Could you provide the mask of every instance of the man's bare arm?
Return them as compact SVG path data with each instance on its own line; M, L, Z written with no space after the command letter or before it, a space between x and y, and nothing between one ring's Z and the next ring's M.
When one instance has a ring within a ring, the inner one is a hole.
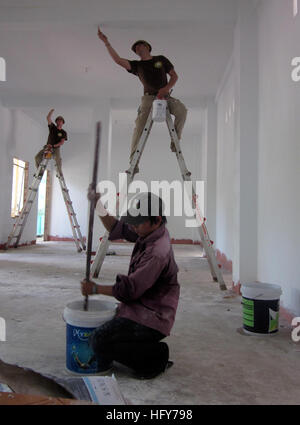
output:
M52 118L51 118L54 111L54 109L51 109L48 114L47 117L47 121L49 125L52 123Z
M168 73L170 76L170 78L168 83L165 87L169 90L175 85L178 79L178 76L174 69L174 68Z
M167 85L160 89L157 95L158 98L161 99L168 95L171 89L176 83L178 79L178 76L174 69L174 68L168 73L170 76L170 78Z
M108 40L107 36L102 33L99 26L98 27L98 35L99 39L103 41L110 55L116 64L117 64L121 66L127 70L131 70L131 66L128 60L120 57L110 44Z
M84 279L86 280L81 281L81 290L83 295L91 295L100 294L109 296L113 296L113 285L100 285L93 281L88 280Z
M65 140L66 139L61 139L61 141L57 144L56 144L52 146L56 148L62 146L64 144Z

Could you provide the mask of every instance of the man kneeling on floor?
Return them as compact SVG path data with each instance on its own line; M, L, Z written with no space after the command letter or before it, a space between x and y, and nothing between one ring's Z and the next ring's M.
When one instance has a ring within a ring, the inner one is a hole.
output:
M168 231L166 227L166 218L163 214L163 201L155 195L149 192L136 195L126 214L119 220L107 213L99 199L95 207L105 227L109 232L109 240L125 239L130 242L135 242L130 262L128 275L117 274L116 283L112 286L99 285L94 282L85 280L81 282L83 295L101 294L113 296L120 301L114 318L97 328L91 336L90 343L98 361L99 371L109 371L114 360L132 369L136 378L145 379L153 378L168 369L173 363L169 359L169 349L167 344L160 341L168 336L174 323L179 297L180 289L177 278L178 268L175 261ZM101 196L89 190L89 198Z

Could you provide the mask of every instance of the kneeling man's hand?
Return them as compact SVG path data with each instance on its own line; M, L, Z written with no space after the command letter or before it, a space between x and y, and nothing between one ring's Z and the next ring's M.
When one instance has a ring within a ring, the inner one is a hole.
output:
M87 295L93 295L95 294L96 286L97 285L95 282L88 280L85 279L81 281L81 289L82 295L86 296Z

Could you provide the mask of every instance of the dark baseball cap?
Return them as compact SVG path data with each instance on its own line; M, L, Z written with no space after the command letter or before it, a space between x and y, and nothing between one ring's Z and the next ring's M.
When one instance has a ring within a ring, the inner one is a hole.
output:
M122 216L120 220L125 223L133 225L137 225L146 222L151 217L164 216L164 205L162 199L156 195L151 192L141 192L136 195L130 200L130 205L126 213Z
M63 117L62 116L58 116L55 120L56 124L58 120L62 120L64 125L65 123L65 121Z
M136 52L136 50L135 49L138 44L144 44L148 46L149 48L150 53L152 49L152 47L147 41L143 40L139 40L137 41L132 45L131 49L135 54Z

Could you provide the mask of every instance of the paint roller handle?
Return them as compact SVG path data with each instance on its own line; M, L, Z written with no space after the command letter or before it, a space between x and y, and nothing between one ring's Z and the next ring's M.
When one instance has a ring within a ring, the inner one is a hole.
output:
M96 203L94 199L90 199L90 212L89 217L88 236L87 251L86 272L86 280L90 279L91 256L92 242L93 235L94 217L94 212ZM98 167L98 161L100 144L101 128L101 122L97 122L96 129L96 139L94 156L94 160L93 173L92 182L90 185L91 189L96 192L97 177ZM88 294L86 294L84 302L84 311L87 311L88 307Z

